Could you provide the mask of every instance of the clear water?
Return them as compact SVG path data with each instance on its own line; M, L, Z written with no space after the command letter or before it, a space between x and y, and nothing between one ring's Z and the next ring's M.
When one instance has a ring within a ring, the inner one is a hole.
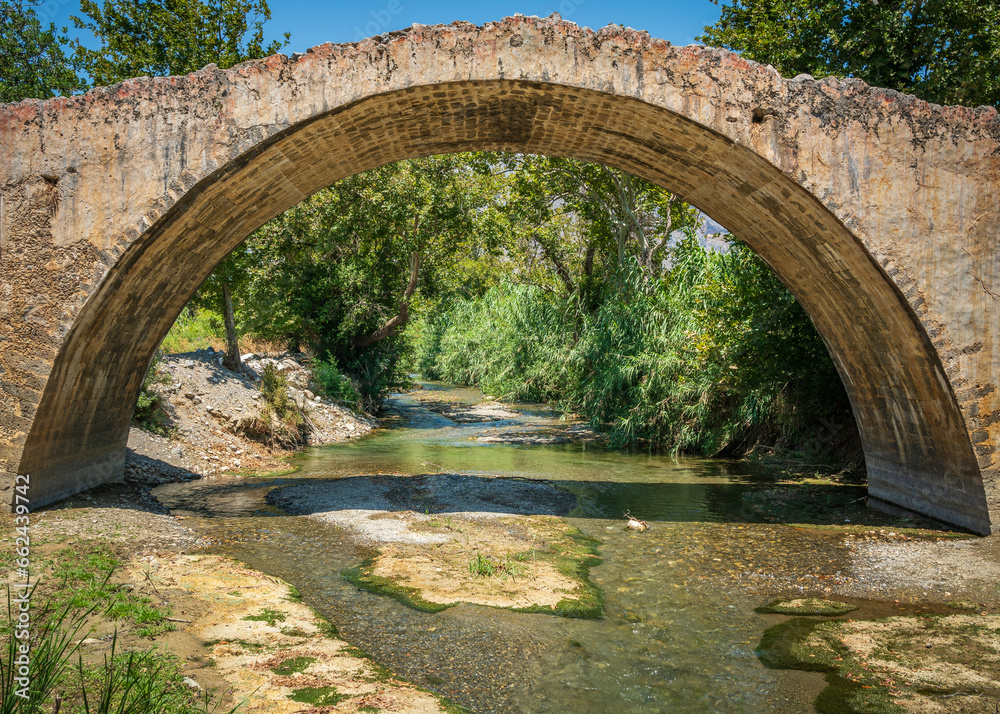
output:
M519 417L500 423L460 425L433 413L406 395L395 395L388 426L359 441L306 450L296 461L300 471L288 477L255 479L226 478L160 487L158 497L216 543L212 548L293 583L312 606L336 624L343 636L403 677L444 694L478 712L808 712L824 680L819 674L766 670L753 653L763 631L775 621L752 611L775 594L790 592L804 577L823 577L846 568L846 555L837 538L819 531L748 522L742 515L740 495L748 488L735 465L717 461L610 452L594 445L520 446L476 442L475 436L512 428L523 431L560 425L560 415L543 406L519 406ZM435 473L441 471L522 477L552 482L577 494L579 507L566 520L600 541L603 564L591 570L591 578L606 594L606 618L596 622L462 605L432 615L350 586L340 573L370 554L342 531L284 513L265 502L267 491L303 479L340 479L370 473ZM649 531L639 534L624 531L622 513L627 510L650 523ZM481 398L477 391L426 384L427 389L448 390L448 398L471 402Z

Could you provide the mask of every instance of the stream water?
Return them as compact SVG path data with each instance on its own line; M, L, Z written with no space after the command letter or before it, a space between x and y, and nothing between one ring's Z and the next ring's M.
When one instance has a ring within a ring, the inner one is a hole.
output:
M821 674L764 669L753 651L765 629L777 620L753 612L759 604L848 570L847 554L838 537L825 531L757 523L745 517L743 495L750 486L735 463L612 452L591 444L531 446L477 442L475 437L508 429L537 430L561 425L559 414L541 406L517 406L518 416L499 423L458 424L427 409L414 397L394 395L385 427L360 440L306 450L296 460L295 474L276 478L225 478L159 487L156 496L224 553L295 584L307 602L336 625L342 636L399 675L479 712L807 712L824 684ZM436 473L441 471L547 480L578 495L578 506L566 520L599 541L603 563L591 570L591 580L605 592L606 617L596 622L459 604L436 615L415 611L390 598L358 590L341 573L371 554L345 531L285 513L265 501L268 491L305 479L341 479L373 473ZM482 397L477 391L424 384L427 390L446 390L449 399L473 403ZM637 534L623 529L625 511L650 523L649 531Z

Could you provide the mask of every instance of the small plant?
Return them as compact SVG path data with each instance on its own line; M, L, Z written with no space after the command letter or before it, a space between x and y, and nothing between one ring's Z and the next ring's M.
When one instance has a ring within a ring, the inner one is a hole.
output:
M280 630L283 635L291 637L307 637L311 634L297 627L284 627L280 629Z
M316 661L315 657L302 656L284 660L281 664L271 668L273 673L283 676L287 676L305 671L309 666Z
M267 363L261 373L260 391L263 398L259 417L241 421L237 429L243 434L266 444L270 447L291 448L303 443L307 435L311 430L311 425L306 414L289 396L289 386L286 378L273 364Z
M310 704L318 707L335 705L349 696L337 692L336 688L331 686L324 687L316 687L297 689L293 691L290 697L293 701Z
M169 432L169 419L164 409L164 401L160 394L155 390L156 385L164 385L172 382L171 376L160 368L162 361L161 353L157 351L142 383L139 396L132 419L134 425L147 431L162 435Z
M0 714L49 714L66 704L65 711L80 714L143 714L156 711L160 714L195 714L217 710L218 703L210 709L211 698L206 694L201 702L184 685L176 659L156 650L117 652L117 630L111 640L111 651L102 664L85 665L82 656L78 656L75 668L70 664L73 654L77 655L89 621L106 604L105 600L85 597L88 607L77 606L75 598L51 596L31 608L31 675L25 698L14 693L23 688L16 671L17 661L23 641L14 636L13 622L15 613L8 588L8 616L0 630L5 634L0 649ZM108 570L98 585L112 600L109 610L125 595L114 592L108 582L112 572ZM226 712L232 714L243 704L239 704ZM37 588L31 587L32 599L37 593Z
M316 360L313 364L313 375L317 383L327 397L347 407L356 412L360 412L362 399L355 383L348 377L340 372L336 365L331 361Z
M18 682L19 675L17 659L24 654L19 650L24 641L16 637L13 624L17 616L8 586L7 595L7 618L3 628L6 641L0 657L0 714L31 713L41 712L43 705L61 679L71 657L79 647L78 635L84 627L89 616L97 609L97 605L84 609L73 607L72 601L59 605L49 598L40 606L31 607L33 633L30 644L31 675L25 698L16 692L25 690L24 681ZM29 598L33 597L37 590L37 583L30 586Z
M497 577L501 579L521 577L525 572L525 567L515 560L508 554L502 558L492 558L481 553L477 553L469 562L469 571L473 576L482 577Z
M287 614L283 612L275 610L271 608L265 607L258 614L245 616L242 620L249 621L260 621L265 622L270 626L275 627L277 622L286 620Z
M134 633L140 636L152 637L175 629L175 625L165 620L170 611L153 606L149 598L125 590L110 581L113 572L120 564L105 546L79 548L66 548L57 553L58 562L52 568L52 578L59 583L56 593L52 595L52 601L58 607L64 606L87 609L94 608L108 619L128 621L140 626Z

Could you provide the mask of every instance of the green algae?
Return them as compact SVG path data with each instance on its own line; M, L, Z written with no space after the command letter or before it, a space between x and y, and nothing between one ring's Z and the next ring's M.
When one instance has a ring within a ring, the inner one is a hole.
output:
M498 607L516 612L549 614L569 618L598 620L604 617L604 597L602 591L589 578L589 569L602 563L598 549L600 542L573 528L567 531L565 537L551 543L547 553L540 553L539 558L548 558L558 572L576 581L577 585L572 597L563 598L554 606L534 605L526 607ZM374 574L375 558L369 558L358 565L342 572L343 577L357 587L377 595L388 596L409 607L422 612L438 613L460 603L458 602L443 604L428 601L422 597L420 589L398 583L395 579ZM525 558L537 555L529 551L515 556Z
M763 614L776 614L798 616L824 616L833 617L857 610L858 606L836 601L819 598L797 598L795 599L777 600L755 609L755 612Z

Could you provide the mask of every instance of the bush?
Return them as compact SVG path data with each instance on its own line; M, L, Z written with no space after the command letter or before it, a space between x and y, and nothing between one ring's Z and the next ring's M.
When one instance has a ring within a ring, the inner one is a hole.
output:
M218 313L205 309L185 308L170 329L160 345L160 350L165 354L174 354L192 351L209 347L222 348L226 347L226 339L223 319Z
M533 286L506 284L492 288L479 300L460 300L453 304L446 317L437 318L443 327L437 340L439 352L431 368L438 378L457 383L479 385L483 391L503 399L538 402L558 400L565 397L573 380L570 356L573 334L573 312L568 304ZM428 344L417 346L417 354L429 354ZM422 356L424 363L429 364L428 356Z
M362 398L354 382L348 377L342 374L333 361L315 360L313 364L313 377L325 396L355 411L360 411L362 407Z
M441 341L450 323L451 312L440 305L436 305L430 308L430 312L424 312L412 320L407 330L412 346L412 351L410 367L415 373L429 379L438 380L442 379L442 375L438 372L437 359L442 350Z
M368 414L375 414L391 391L409 388L412 383L405 368L408 346L402 339L388 338L364 350L351 351L340 357L344 373L350 376L361 398L361 411Z
M484 392L512 400L557 402L586 416L594 426L608 433L612 446L641 445L678 452L743 454L760 444L812 452L809 457L821 457L826 450L852 451L851 445L815 438L829 423L853 421L847 396L829 354L807 315L764 263L746 247L734 242L726 254L704 250L692 237L674 247L671 268L663 280L653 280L636 265L627 265L606 281L595 309L583 310L573 298L560 298L532 286L502 284L476 300L459 300L437 315L422 317L415 344L416 367L424 374L457 383L478 385Z
M261 375L260 390L263 400L259 419L250 424L243 424L242 429L247 435L262 441L272 448L292 448L305 442L311 427L307 415L289 396L289 387L286 377L271 363L266 363Z
M132 418L132 424L140 428L153 433L163 435L169 431L169 418L164 408L164 400L156 390L156 385L164 385L172 382L171 376L167 373L160 370L162 362L161 352L157 351L141 385L139 397Z

